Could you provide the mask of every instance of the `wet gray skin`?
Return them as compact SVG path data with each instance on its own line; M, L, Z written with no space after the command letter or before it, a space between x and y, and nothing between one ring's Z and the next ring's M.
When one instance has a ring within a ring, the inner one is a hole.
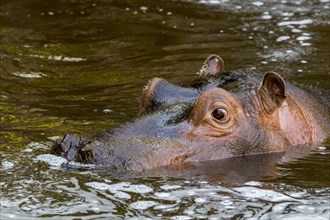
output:
M313 147L329 136L330 125L329 105L289 83L284 81L278 74L271 72L261 75L239 71L224 71L222 59L218 56L213 55L207 58L203 66L199 72L200 78L194 82L192 87L182 87L172 84L164 79L156 78L150 81L143 91L140 101L140 111L137 118L93 137L89 140L69 134L56 141L51 152L64 157L71 161L95 164L102 167L109 167L117 169L142 170L169 165L180 165L187 163L221 159L244 155L272 152L283 152L293 145L307 145Z

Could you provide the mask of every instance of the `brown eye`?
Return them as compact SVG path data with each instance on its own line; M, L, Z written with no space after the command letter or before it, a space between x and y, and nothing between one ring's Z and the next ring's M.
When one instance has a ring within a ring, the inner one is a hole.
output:
M219 109L215 109L212 113L212 115L211 113L212 117L220 121L226 118L227 115L227 111L226 110L222 108L217 108Z

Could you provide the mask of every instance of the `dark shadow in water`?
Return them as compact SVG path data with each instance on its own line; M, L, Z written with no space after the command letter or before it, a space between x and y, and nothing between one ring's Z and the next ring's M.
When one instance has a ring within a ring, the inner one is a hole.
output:
M288 185L296 186L306 188L325 188L330 186L330 139L326 139L318 148L314 150L307 156L303 157L299 157L295 160L289 160L284 163L281 163L277 165L278 178L272 182L279 183L284 183Z
M228 185L241 185L249 181L274 181L280 178L285 180L285 175L288 171L283 172L283 168L287 168L290 169L291 164L295 164L299 161L304 160L314 160L307 158L313 157L310 146L296 146L289 149L285 152L259 154L244 156L240 156L226 159L200 162L196 163L188 163L177 166L173 166L161 167L150 170L140 171L142 172L132 171L117 171L106 169L96 169L95 172L102 176L110 176L114 178L122 180L126 179L139 178L163 177L170 178L186 179L200 181L206 181ZM82 168L68 166L66 171L73 171ZM299 167L305 165L298 165Z

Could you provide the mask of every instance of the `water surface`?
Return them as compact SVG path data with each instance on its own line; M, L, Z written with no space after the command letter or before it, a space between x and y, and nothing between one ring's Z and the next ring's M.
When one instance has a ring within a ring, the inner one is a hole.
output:
M0 109L1 119L0 150L1 219L120 219L124 218L177 219L329 219L330 211L330 144L328 140L307 156L286 162L284 155L269 155L240 159L236 158L216 163L211 162L200 166L183 169L163 169L140 173L122 173L64 164L61 159L47 155L53 139L66 133L75 133L79 135L91 135L135 117L138 110L138 99L144 86L152 77L163 77L172 82L184 85L191 81L207 56L214 53L223 56L226 69L251 69L261 73L270 70L280 73L284 78L313 90L330 89L330 34L329 11L330 4L328 0L270 1L203 0L199 1L116 1L88 0L80 1L2 0L0 10Z

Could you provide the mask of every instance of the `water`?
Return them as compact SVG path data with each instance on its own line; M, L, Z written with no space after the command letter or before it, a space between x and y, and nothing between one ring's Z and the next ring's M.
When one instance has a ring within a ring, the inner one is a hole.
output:
M162 169L138 173L131 172L121 173L73 164L66 165L66 161L47 154L53 139L66 133L73 133L84 135L93 134L121 123L135 116L138 110L138 98L144 85L153 77L162 77L180 85L191 81L207 56L213 53L220 54L224 60L226 69L248 68L263 72L271 70L278 72L287 79L310 88L330 88L330 70L329 12L330 2L326 0L274 1L230 1L226 0L176 1L48 1L33 0L24 1L2 0L0 10L0 36L1 112L0 155L1 219L120 219L125 218L142 219L330 219L330 141L326 142L306 156L286 161L284 155L267 155L241 159L236 158L215 163L210 162L197 167Z

